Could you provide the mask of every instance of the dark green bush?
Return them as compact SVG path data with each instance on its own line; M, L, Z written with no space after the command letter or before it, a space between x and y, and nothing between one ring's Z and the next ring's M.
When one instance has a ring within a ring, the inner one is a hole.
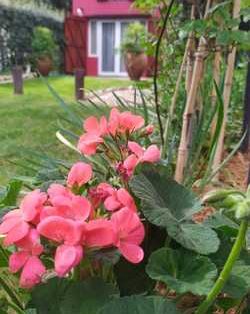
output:
M32 51L32 40L34 28L38 26L46 27L52 31L54 35L56 43L59 47L59 54L60 66L62 67L64 39L63 32L63 24L62 20L53 17L42 13L20 8L11 7L0 4L0 70L3 70L17 64L24 65L28 62Z

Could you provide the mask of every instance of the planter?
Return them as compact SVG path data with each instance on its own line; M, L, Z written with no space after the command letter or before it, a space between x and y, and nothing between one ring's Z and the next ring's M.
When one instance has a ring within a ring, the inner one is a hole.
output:
M147 57L144 52L140 53L136 53L128 52L125 55L125 64L126 70L131 80L138 81L139 81L145 71L147 67Z
M51 58L47 57L42 57L38 58L36 63L38 72L43 76L48 76L53 67L53 64Z

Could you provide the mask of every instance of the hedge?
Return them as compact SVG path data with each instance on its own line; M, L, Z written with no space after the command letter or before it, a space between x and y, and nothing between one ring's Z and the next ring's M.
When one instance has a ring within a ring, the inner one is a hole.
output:
M7 69L14 65L24 65L28 62L31 51L31 45L33 30L36 26L43 26L52 30L55 36L55 39L60 48L60 55L59 57L61 65L63 58L64 43L63 26L63 20L41 12L36 12L33 10L24 9L17 7L11 7L6 5L0 4L0 71Z

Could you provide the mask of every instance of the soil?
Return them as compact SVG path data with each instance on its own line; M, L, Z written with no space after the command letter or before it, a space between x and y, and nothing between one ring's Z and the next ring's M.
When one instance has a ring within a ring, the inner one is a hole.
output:
M243 154L239 152L231 159L225 167L221 174L220 179L225 185L229 186L243 190L245 190L247 186L249 168L250 164L250 154Z

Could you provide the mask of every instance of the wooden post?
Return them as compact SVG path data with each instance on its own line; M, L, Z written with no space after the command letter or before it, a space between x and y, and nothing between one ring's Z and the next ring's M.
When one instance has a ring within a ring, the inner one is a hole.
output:
M75 69L75 96L76 100L83 100L84 98L84 69L82 69L78 68L80 69Z
M23 71L22 66L14 66L12 69L13 84L14 90L14 94L23 94Z

